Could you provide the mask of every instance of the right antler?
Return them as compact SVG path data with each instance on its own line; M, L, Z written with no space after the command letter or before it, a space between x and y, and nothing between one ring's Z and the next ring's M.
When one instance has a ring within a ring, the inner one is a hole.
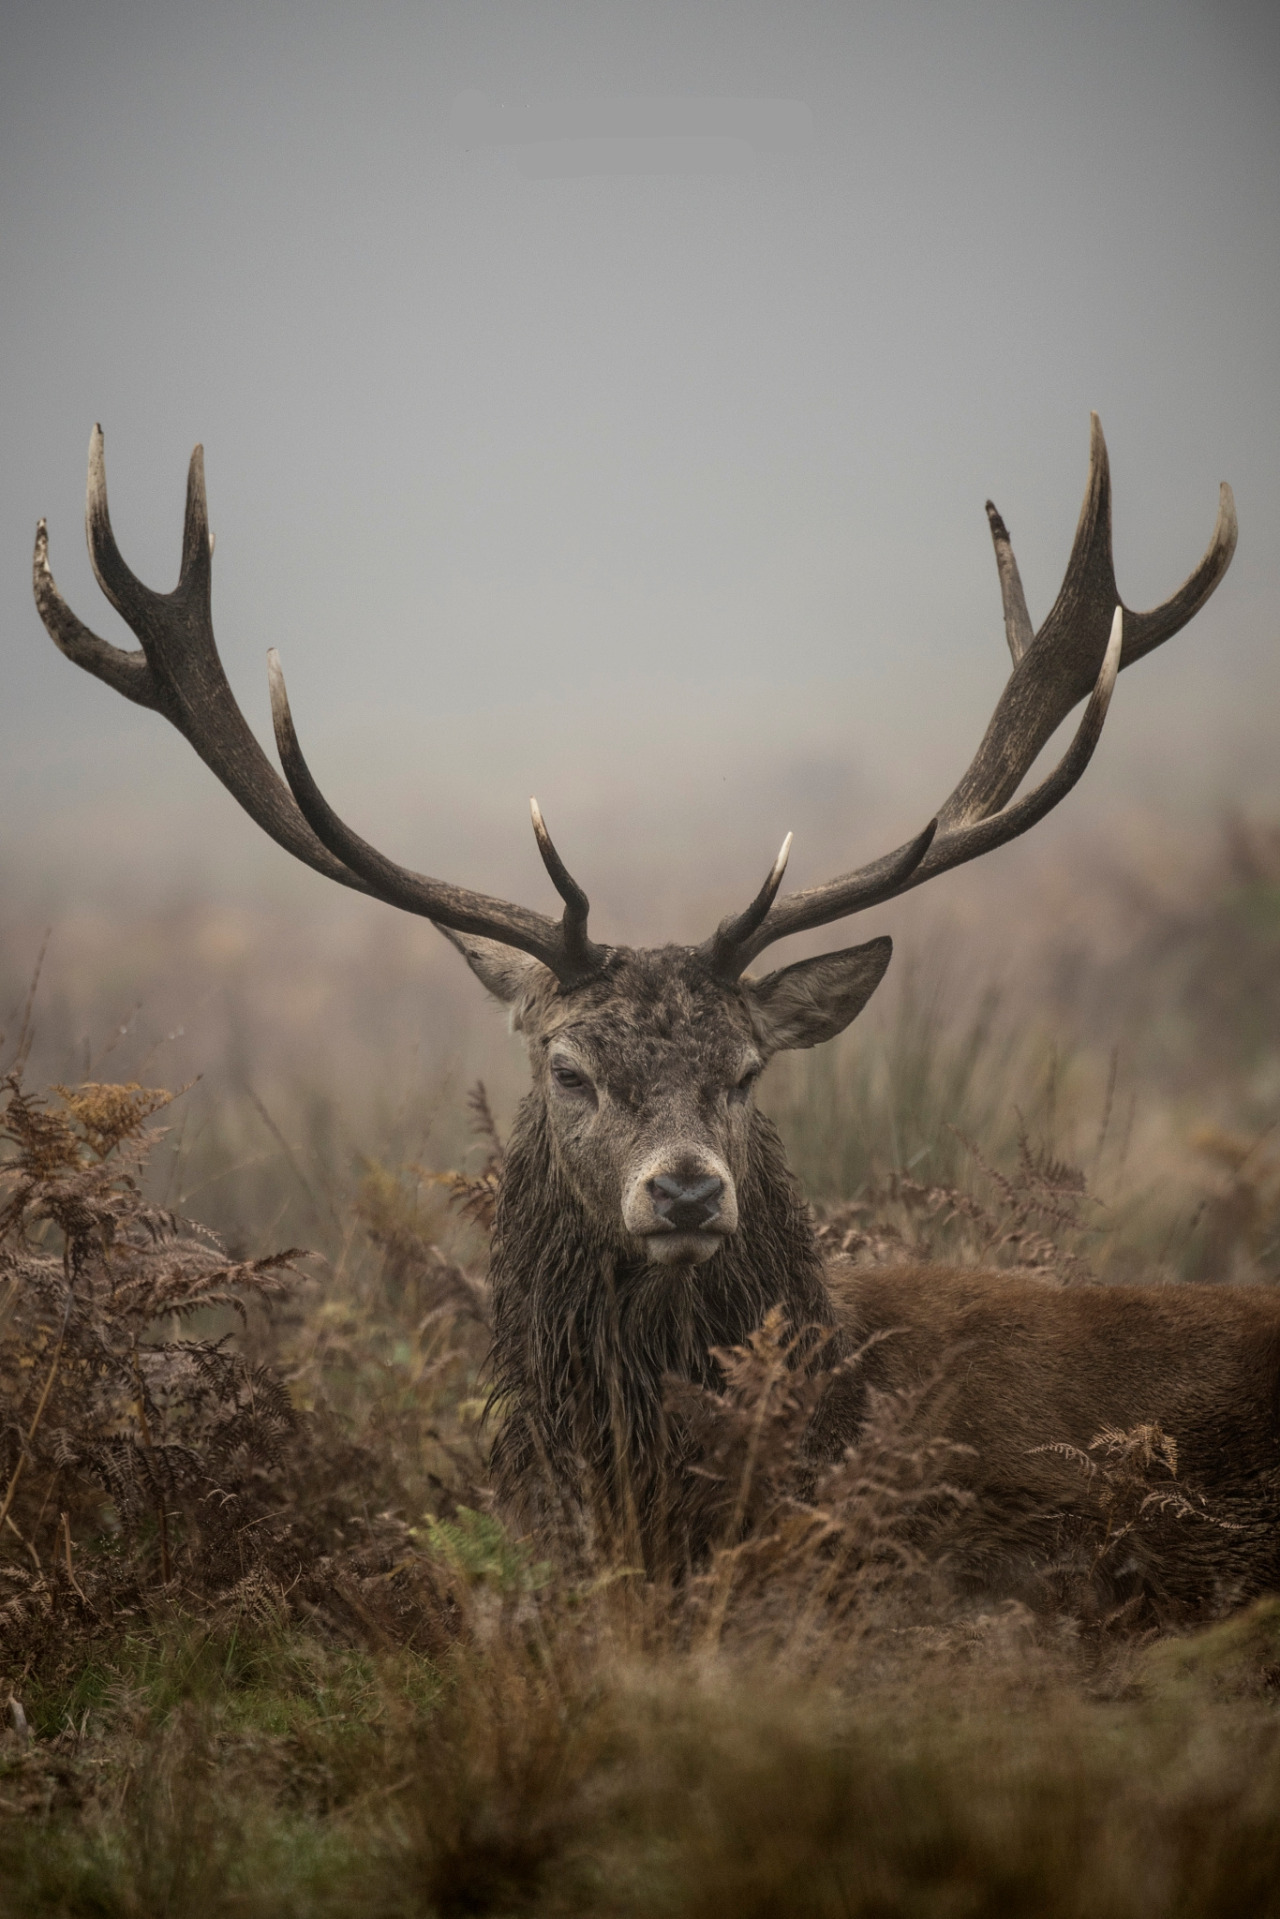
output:
M1173 597L1149 612L1135 613L1120 603L1112 560L1109 463L1100 423L1092 414L1089 479L1066 575L1050 613L1034 637L1007 529L992 502L986 503L1001 583L1007 641L1015 664L977 754L934 821L915 840L850 874L775 901L789 850L789 836L761 892L743 913L725 920L703 950L721 976L735 979L759 952L780 938L826 924L877 905L1015 838L1037 822L1070 791L1086 767L1100 735L1117 673L1169 638L1190 620L1218 585L1236 549L1237 525L1231 488L1223 482L1214 534L1199 565ZM1074 706L1091 696L1073 741L1061 761L1038 787L1017 801L1012 798L1045 743Z
M201 446L190 460L180 578L175 591L163 595L144 586L123 562L109 519L101 428L95 426L89 450L86 532L93 569L104 594L141 641L141 653L117 648L89 630L66 605L49 569L46 522L39 521L32 577L37 607L52 638L66 656L129 699L162 714L179 730L248 814L283 848L327 877L425 917L453 931L500 941L541 959L566 986L598 972L606 954L586 936L588 901L559 858L535 806L534 824L542 859L566 906L561 920L401 868L374 850L339 821L321 797L297 746L277 662L273 668L273 709L280 748L293 795L272 768L235 701L218 654L211 620L211 559Z

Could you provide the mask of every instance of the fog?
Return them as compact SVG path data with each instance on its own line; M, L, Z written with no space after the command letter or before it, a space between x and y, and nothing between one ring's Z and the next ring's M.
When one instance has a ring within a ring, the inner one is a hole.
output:
M1280 410L1280 20L1269 6L1153 0L841 5L284 4L54 3L6 11L0 82L0 338L4 424L0 524L0 879L43 911L128 890L317 901L325 887L260 838L174 732L61 660L31 607L28 552L37 515L49 516L53 570L79 615L109 639L129 640L92 582L82 536L85 443L102 420L116 532L140 576L164 589L176 578L185 464L195 441L207 448L219 645L244 708L266 738L265 648L279 646L311 764L352 823L411 865L548 906L526 819L532 791L597 905L600 936L660 938L751 893L788 828L799 883L883 850L923 824L968 761L1008 668L983 501L993 495L1010 523L1036 618L1057 591L1085 482L1089 408L1100 411L1112 453L1120 590L1137 607L1165 597L1200 558L1224 477L1236 487L1241 547L1226 584L1192 628L1122 679L1095 767L1042 844L1138 815L1194 826L1226 804L1275 804Z

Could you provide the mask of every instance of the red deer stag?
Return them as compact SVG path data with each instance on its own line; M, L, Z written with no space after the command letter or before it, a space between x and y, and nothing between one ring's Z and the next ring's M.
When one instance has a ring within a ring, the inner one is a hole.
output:
M493 1245L493 1381L506 1413L494 1447L494 1474L509 1511L524 1518L545 1510L545 1500L628 1493L643 1518L674 1471L663 1427L663 1379L716 1380L712 1349L739 1344L777 1303L795 1328L839 1327L837 1351L877 1330L898 1329L829 1399L815 1422L814 1451L834 1455L856 1432L860 1406L849 1379L895 1386L923 1375L959 1343L971 1358L949 1403L948 1431L973 1445L985 1574L1002 1578L1048 1544L1043 1444L1086 1446L1100 1428L1156 1422L1178 1438L1187 1475L1238 1525L1214 1533L1211 1565L1189 1553L1183 1585L1188 1600L1276 1585L1280 1475L1280 1307L1263 1291L1048 1289L997 1275L881 1271L834 1278L820 1260L807 1211L752 1089L772 1054L829 1040L856 1017L885 973L892 947L887 937L754 977L744 970L773 942L879 905L1017 837L1046 815L1080 779L1099 737L1117 674L1185 626L1221 580L1237 541L1232 492L1223 484L1215 533L1198 568L1164 605L1138 614L1120 605L1112 564L1108 454L1094 418L1087 490L1065 578L1048 617L1034 634L1006 527L988 504L1013 669L974 760L931 824L906 844L831 882L779 897L789 837L756 897L699 946L630 950L590 938L587 902L532 805L536 844L564 908L558 919L402 868L359 837L326 803L300 751L277 658L269 654L274 727L287 787L268 762L233 698L216 649L210 615L211 554L200 447L191 458L180 581L169 595L145 588L122 560L109 521L100 431L91 439L87 510L88 550L101 588L141 641L141 652L123 651L87 630L62 599L48 567L45 523L37 531L33 587L51 637L70 660L173 723L248 813L286 850L328 878L435 923L525 1035L534 1080L511 1135ZM1080 700L1086 709L1065 755L1033 791L1017 794L1040 749Z

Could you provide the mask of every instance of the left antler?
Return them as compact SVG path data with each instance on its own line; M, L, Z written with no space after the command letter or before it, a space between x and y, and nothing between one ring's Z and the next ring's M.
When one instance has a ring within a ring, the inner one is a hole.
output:
M1179 631L1210 597L1231 562L1238 531L1231 488L1222 483L1215 531L1200 564L1173 596L1149 612L1133 612L1119 600L1112 559L1109 463L1097 414L1092 415L1089 479L1066 575L1053 607L1034 637L1008 532L993 503L986 503L1001 583L1007 640L1014 664L977 755L926 831L900 849L830 882L776 899L787 847L751 908L723 922L704 950L720 975L735 978L762 949L783 937L830 923L886 901L1013 839L1033 826L1068 793L1085 770L1100 735L1117 673ZM1068 750L1043 783L1018 800L1013 797L1045 743L1075 705L1088 696L1088 705Z
M123 650L103 640L80 621L61 596L49 567L45 521L38 525L32 581L38 610L52 638L68 658L128 698L162 714L179 730L248 814L282 847L326 877L432 920L443 928L508 944L541 960L566 987L598 973L607 955L587 938L587 899L564 867L535 806L534 825L542 858L565 906L560 919L400 867L355 834L328 806L307 767L295 735L277 659L270 654L273 716L288 788L269 763L236 702L219 658L211 617L211 556L201 447L194 449L189 470L182 561L178 586L169 594L156 593L137 579L119 552L108 514L102 431L96 426L90 443L86 527L91 560L102 591L141 641L141 652Z

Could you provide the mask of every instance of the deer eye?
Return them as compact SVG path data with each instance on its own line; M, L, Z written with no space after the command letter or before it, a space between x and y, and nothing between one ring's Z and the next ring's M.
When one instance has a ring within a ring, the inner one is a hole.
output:
M754 1063L745 1069L732 1089L731 1097L738 1101L746 1099L760 1075L762 1068L758 1063Z
M578 1092L590 1090L589 1083L585 1075L565 1061L556 1060L551 1063L551 1074L556 1086L567 1092Z

